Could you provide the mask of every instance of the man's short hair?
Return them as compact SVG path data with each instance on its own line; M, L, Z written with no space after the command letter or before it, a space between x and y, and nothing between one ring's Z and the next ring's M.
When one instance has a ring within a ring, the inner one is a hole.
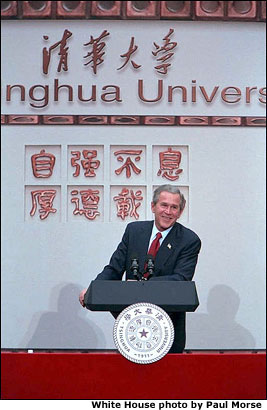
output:
M155 189L152 200L154 205L158 202L159 198L161 192L166 192L174 194L178 194L180 197L180 211L183 211L184 207L185 207L186 201L183 194L181 192L179 188L175 186L168 184L164 184L166 185L162 185Z

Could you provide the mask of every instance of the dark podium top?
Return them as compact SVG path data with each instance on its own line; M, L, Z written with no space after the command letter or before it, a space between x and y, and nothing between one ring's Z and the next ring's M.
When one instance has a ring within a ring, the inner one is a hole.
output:
M91 282L84 299L86 308L93 311L108 311L119 312L128 306L139 302L146 303L151 303L159 306L168 312L191 312L195 311L199 304L198 296L196 291L195 282L191 281L128 281L96 280Z

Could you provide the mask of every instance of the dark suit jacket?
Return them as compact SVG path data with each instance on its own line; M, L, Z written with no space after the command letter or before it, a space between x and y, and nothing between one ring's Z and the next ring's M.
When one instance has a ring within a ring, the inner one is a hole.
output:
M179 223L175 224L162 243L156 256L155 261L155 269L154 276L149 280L192 280L194 273L201 245L199 237L192 231ZM130 223L127 226L124 234L122 240L113 254L108 265L104 267L103 271L98 275L96 279L105 280L121 280L124 272L126 271L126 279L134 279L133 275L130 269L132 258L138 256L140 271L143 271L146 260L148 248L153 226L153 221L139 221Z
M199 237L192 231L179 223L175 224L162 243L157 254L154 262L155 268L154 275L148 280L167 280L190 281L193 277L201 245ZM112 256L109 263L97 277L96 280L121 280L124 273L126 270L126 279L134 279L131 269L132 258L138 256L140 271L143 270L146 260L148 248L153 226L153 221L139 221L128 224L121 242ZM175 332L174 341L169 353L182 353L185 346L186 335L185 334L185 312L169 313L173 323ZM115 318L119 315L112 313Z

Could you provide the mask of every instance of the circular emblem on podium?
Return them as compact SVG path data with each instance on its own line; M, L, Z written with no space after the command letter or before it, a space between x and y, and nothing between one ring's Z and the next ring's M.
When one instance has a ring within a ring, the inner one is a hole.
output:
M123 310L117 318L115 322L113 333L115 345L121 354L127 359L133 362L143 364L149 364L158 361L167 354L171 347L174 339L174 330L172 322L168 314L161 308L156 305L148 303L138 303L129 306Z

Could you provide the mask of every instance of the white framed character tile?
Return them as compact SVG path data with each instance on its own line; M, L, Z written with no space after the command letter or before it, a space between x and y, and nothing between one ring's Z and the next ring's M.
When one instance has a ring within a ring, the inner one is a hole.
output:
M24 213L26 222L31 222L50 223L61 222L61 205L62 207L61 198L61 187L57 185L25 185L25 211Z
M99 185L68 185L67 190L67 198L68 196L67 205L68 209L67 214L67 221L78 222L90 223L97 222L104 222L104 187Z
M189 180L189 147L186 145L158 145L152 147L153 178L153 181L159 184L188 184Z
M104 145L68 145L68 182L76 184L92 184L103 183L104 175Z
M146 186L119 185L115 185L110 187L110 222L133 222L139 220L145 220L147 212L146 211L147 202L146 198L147 194L147 190Z
M146 146L140 145L110 145L110 177L111 183L121 184L144 184L146 180Z
M61 145L43 145L25 145L25 164L24 169L25 173L24 177L27 184L56 184L60 183L61 173Z

